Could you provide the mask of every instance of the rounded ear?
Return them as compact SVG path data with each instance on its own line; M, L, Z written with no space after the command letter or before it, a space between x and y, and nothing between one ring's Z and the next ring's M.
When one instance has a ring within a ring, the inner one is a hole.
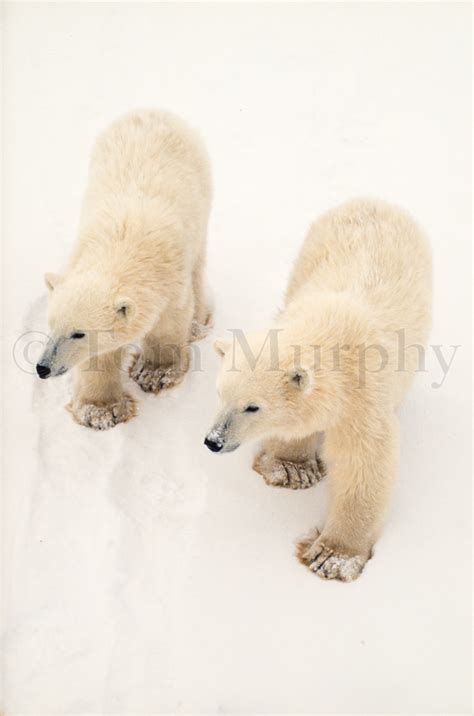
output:
M132 302L127 299L123 298L123 299L119 298L115 303L114 306L117 316L121 318L130 318L133 309Z
M306 369L302 368L298 368L290 371L286 374L287 380L290 386L294 387L296 389L302 390L304 391L310 388L312 382L310 373Z
M222 357L224 356L227 351L230 347L230 342L223 340L219 339L214 342L214 348L217 353Z
M44 274L44 278L45 284L49 291L53 291L56 286L60 281L62 277L59 274L48 272Z

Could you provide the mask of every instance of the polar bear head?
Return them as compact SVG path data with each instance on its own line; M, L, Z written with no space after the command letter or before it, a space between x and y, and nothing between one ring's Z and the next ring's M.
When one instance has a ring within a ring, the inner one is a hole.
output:
M235 335L232 343L217 341L214 347L222 359L217 384L220 405L220 409L214 423L204 441L207 447L214 452L229 452L236 449L242 443L255 438L272 437L288 440L301 438L326 428L331 414L331 403L338 393L337 383L320 364L316 369L312 347L294 345L291 336L285 334L284 329L273 329L265 334Z
M116 350L125 345L133 343L144 330L149 310L149 301L143 287L131 290L115 280L113 276L95 271L70 272L64 277L54 274L46 274L45 281L49 291L48 320L50 332L49 340L37 365L38 376L44 378L62 375L76 364L90 362L92 370L94 356Z

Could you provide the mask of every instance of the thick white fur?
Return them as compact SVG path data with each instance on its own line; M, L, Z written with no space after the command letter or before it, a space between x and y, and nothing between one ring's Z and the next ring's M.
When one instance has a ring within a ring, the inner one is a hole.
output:
M284 306L274 327L278 329L278 370L268 333L252 335L231 345L219 341L215 347L223 356L218 382L222 409L208 438L224 451L234 449L245 440L261 436L266 440L254 466L269 484L295 488L310 487L322 474L315 461L316 438L321 431L325 434L323 457L329 474L330 509L322 534L314 532L299 545L299 558L322 577L351 581L361 572L378 534L398 464L398 423L395 412L418 366L419 348L407 348L412 344L425 345L429 334L431 306L431 259L428 244L413 220L400 210L380 201L354 200L327 213L312 225L291 274ZM257 357L266 341L256 365L249 364L249 349ZM244 412L249 403L261 408L256 412ZM407 347L401 356L402 339Z
M126 344L142 342L142 353L136 357L130 373L144 390L156 392L181 380L188 366L188 343L196 333L195 324L206 324L210 318L203 287L206 236L211 197L210 167L205 148L196 133L177 117L166 112L144 111L128 115L117 121L100 136L92 153L88 185L83 203L78 240L64 275L60 277L48 274L46 280L50 290L49 313L51 341L42 360L55 376L76 365L74 394L70 409L80 423L102 430L132 416L135 411L133 401L123 393L121 378L121 350ZM86 332L86 336L79 340L69 338L74 331Z

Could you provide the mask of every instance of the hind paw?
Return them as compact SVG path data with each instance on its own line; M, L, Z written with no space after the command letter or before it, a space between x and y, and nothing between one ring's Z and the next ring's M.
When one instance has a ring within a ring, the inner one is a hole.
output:
M205 324L203 324L195 320L192 321L190 333L190 342L198 341L206 337L210 332L212 327L209 319Z

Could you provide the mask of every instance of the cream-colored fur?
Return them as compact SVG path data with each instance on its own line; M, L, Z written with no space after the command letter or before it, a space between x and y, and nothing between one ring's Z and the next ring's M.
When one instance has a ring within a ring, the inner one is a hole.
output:
M324 433L323 457L329 477L330 499L329 513L321 534L315 531L299 545L299 558L320 576L348 581L358 576L371 553L381 525L397 468L398 452L398 423L395 412L417 368L420 350L410 344L425 345L430 329L431 297L431 263L429 247L414 221L399 209L378 201L354 200L327 213L312 225L290 276L285 303L273 331L247 336L234 336L233 344L217 341L216 348L222 356L218 387L222 408L206 441L211 450L226 452L234 449L246 440L260 437L265 440L254 466L269 484L302 489L315 483L322 474L315 455L317 435Z
M70 410L78 423L103 430L136 414L133 400L123 392L121 374L123 347L132 344L143 344L130 371L133 379L146 391L157 392L181 381L188 367L189 342L199 331L197 324L206 325L210 318L203 287L206 236L211 197L210 169L206 152L198 136L180 118L165 112L142 111L125 116L108 128L98 140L91 158L89 180L82 210L78 240L64 276L45 275L50 292L49 305L50 342L40 363L57 376L76 365L74 392ZM81 338L71 338L77 332L86 334Z

